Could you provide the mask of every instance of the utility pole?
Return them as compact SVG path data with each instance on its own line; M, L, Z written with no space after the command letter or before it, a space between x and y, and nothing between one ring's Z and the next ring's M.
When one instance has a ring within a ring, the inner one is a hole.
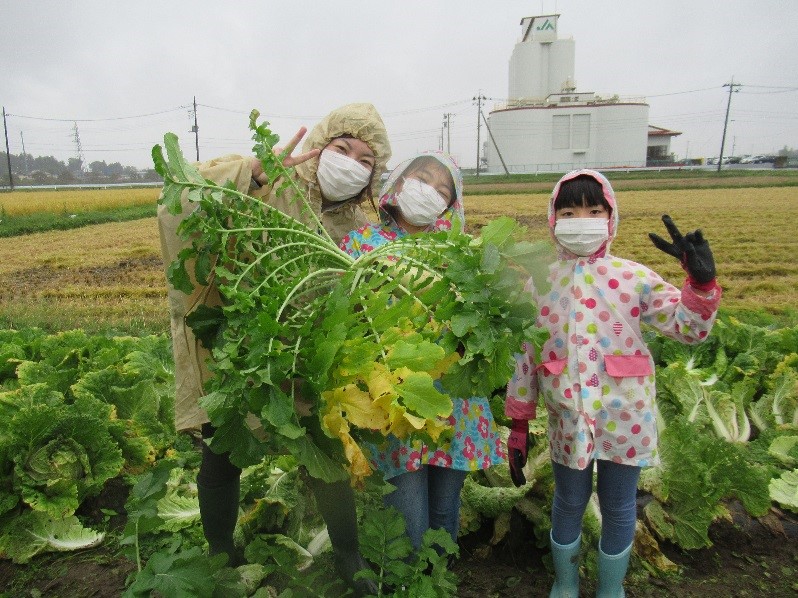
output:
M12 192L14 187L13 182L13 178L11 168L10 152L8 138L8 133L6 119L6 114L4 106L2 110L4 130L6 151L7 157L7 164L9 180L9 187Z
M480 173L480 144L481 108L481 104L483 100L487 99L480 91L477 96L473 97L472 100L477 102L478 107L477 116L477 153L476 176L478 177Z
M447 153L451 154L450 137L451 118L452 114L450 113L444 113L444 121L443 126L446 131L447 145L446 143L447 149Z
M21 139L23 156L24 166L24 172L26 176L28 173L27 157L24 142L24 138L23 133L24 132L20 131L20 135Z
M197 109L196 96L194 96L193 101L193 112L194 122L193 126L191 130L195 135L196 159L197 163L200 161L199 154L198 132L197 113Z
M729 93L725 118L721 147L718 162L717 172L721 171L725 141L729 117L731 98L733 92L739 91L737 88L741 87L741 84L735 84L732 76L731 82L722 86L729 88Z
M83 171L85 166L85 158L82 149L77 122L73 122L74 140L75 140L77 155L77 159L79 163L79 167L80 171Z

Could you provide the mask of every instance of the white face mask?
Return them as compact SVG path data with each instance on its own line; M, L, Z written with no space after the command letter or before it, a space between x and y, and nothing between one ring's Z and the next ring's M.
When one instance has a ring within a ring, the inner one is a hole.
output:
M559 243L566 249L575 255L585 257L594 254L609 239L608 226L608 220L601 218L565 218L556 221L554 234Z
M369 182L372 170L343 154L330 150L325 150L320 154L317 176L323 197L329 201L334 202L344 201L355 197Z
M428 226L435 223L438 218L449 206L442 196L431 186L416 179L409 178L404 180L401 191L396 196L397 205L404 219L409 223L415 226Z

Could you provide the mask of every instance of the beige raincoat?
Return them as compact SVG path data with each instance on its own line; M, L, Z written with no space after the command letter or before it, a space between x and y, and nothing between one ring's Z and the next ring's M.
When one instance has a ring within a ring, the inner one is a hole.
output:
M310 205L336 244L350 231L369 222L358 204L379 189L380 178L391 155L387 132L377 111L371 104L358 103L344 106L333 111L314 127L304 142L303 153L313 149L323 149L332 139L346 135L365 141L376 155L371 184L357 197L347 201L328 205L323 202L316 177L318 159L309 160L295 167L297 183L306 190ZM177 430L196 428L208 421L207 415L199 405L198 400L203 394L203 384L211 377L206 363L211 354L201 345L185 322L185 317L200 305L217 306L223 302L213 281L208 287L201 287L193 280L196 289L189 295L169 286L168 296L175 367L176 398L175 407L175 421ZM221 184L231 180L238 190L259 198L266 198L269 204L310 226L314 226L312 217L293 201L291 191L279 194L270 187L257 188L252 182L251 157L231 155L196 164L202 176ZM191 243L178 237L177 228L190 212L188 200L184 197L182 214L170 215L164 206L158 206L158 223L163 258L166 269L176 259L179 251ZM189 265L187 269L190 273L194 269Z

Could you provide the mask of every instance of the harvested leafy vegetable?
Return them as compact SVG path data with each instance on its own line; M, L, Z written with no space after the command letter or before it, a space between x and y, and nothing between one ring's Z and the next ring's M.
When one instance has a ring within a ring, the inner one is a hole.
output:
M224 305L195 311L188 320L196 334L213 352L212 377L201 402L216 430L210 446L218 452L231 451L231 460L241 467L258 462L268 450L289 451L314 476L330 481L343 478L345 466L354 480L362 480L371 470L358 442L362 439L376 439L385 434L433 440L446 431L441 420L452 412L451 397L487 396L505 384L514 371L513 355L525 341L535 342L535 308L521 288L539 262L544 247L523 241L523 229L506 217L487 224L479 238L455 231L408 236L354 259L338 248L326 232L291 175L271 149L278 139L253 111L250 120L256 152L272 185L293 195L315 229L226 184L205 180L196 168L184 160L174 134L165 135L166 158L158 145L152 150L155 167L165 181L161 201L172 215L191 210L177 231L192 243L168 269L171 285L189 294L194 281L217 284ZM294 408L299 395L312 401L312 415L301 419ZM245 420L252 413L260 420L266 440L255 438Z

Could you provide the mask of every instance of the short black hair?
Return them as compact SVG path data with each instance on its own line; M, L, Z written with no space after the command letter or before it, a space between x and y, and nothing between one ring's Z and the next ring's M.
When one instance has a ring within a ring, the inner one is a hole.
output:
M612 208L604 196L603 187L596 179L589 175L583 174L562 183L558 192L554 205L555 212L563 208L588 207L601 205L611 214Z

